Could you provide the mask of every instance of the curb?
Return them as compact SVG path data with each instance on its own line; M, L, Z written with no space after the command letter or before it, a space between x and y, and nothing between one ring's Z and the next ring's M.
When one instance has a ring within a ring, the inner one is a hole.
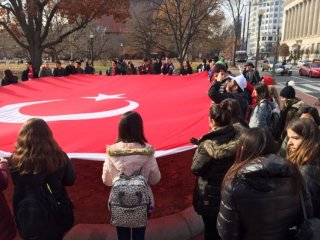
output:
M196 213L193 209L193 207L190 207L178 213L167 216L159 218L151 219L148 224L146 231L146 240L189 240L202 233L204 228L203 223L201 216ZM116 228L108 224L78 224L70 230L63 240L117 240Z

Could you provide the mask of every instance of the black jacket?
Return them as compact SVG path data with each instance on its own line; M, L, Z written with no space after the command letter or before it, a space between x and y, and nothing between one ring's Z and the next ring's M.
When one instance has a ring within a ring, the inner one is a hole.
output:
M22 72L21 81L25 81L29 80L29 70L28 68L26 69ZM31 78L38 78L38 72L33 69L33 77Z
M76 70L75 66L71 65L67 65L69 66L66 66L65 71L65 75L67 76L78 73L76 71Z
M313 215L318 218L320 218L320 163L319 159L315 160L307 161L309 162L300 168L301 173L305 181L307 189L310 194L311 199L313 207Z
M66 73L64 68L62 67L60 68L54 68L53 71L53 76L57 77L61 77L66 76Z
M1 82L1 86L6 86L6 85L18 83L18 77L16 76L11 77L13 78L6 78L8 77L3 78Z
M273 154L264 157L260 157L254 160L240 169L232 181L222 188L220 209L217 221L217 228L220 235L223 240L287 240L292 239L288 229L300 223L302 219L302 215L300 210L299 189L295 192L296 180L299 173L291 163ZM308 211L313 210L308 203Z
M48 183L54 195L59 199L69 199L65 186L70 186L74 184L76 176L75 170L72 163L69 159L67 163L55 172L48 175L44 172L39 173L35 175L31 174L26 175L22 175L17 171L12 171L11 174L14 185L13 206L13 210L15 214L18 207L19 202L23 199L26 189L29 188L40 189L44 184ZM64 232L61 228L57 223L51 223L50 228L44 229L42 235L41 239L54 240L58 240L62 238Z
M208 91L208 95L211 100L216 103L220 103L221 102L225 99L229 98L236 99L239 101L243 115L243 118L247 117L246 116L249 103L248 100L248 96L246 92L237 93L239 92L233 93L226 92L222 93L221 90L221 85L222 83L218 81L211 85L211 86Z
M220 202L220 192L221 184L225 174L233 163L235 159L236 149L236 145L238 141L239 134L231 124L227 126L218 128L215 130L203 136L199 141L200 143L195 153L191 169L193 174L197 176L193 196L193 205L196 212L201 215L213 217L217 215Z
M260 76L258 71L256 70L251 71L253 72L245 72L245 74L244 75L248 82L249 82L253 85L255 85L259 83L260 81Z

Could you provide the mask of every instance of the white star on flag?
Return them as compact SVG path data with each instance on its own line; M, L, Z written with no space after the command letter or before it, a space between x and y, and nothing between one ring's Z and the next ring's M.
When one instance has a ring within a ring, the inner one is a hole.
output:
M101 94L99 92L98 96L94 97L83 97L81 98L95 99L95 101L100 101L110 99L114 99L125 98L121 96L125 94L117 94L113 95Z

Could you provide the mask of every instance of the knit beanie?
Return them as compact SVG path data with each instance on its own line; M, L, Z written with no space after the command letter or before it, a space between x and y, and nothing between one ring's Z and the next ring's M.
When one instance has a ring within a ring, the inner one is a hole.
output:
M280 92L280 96L288 99L294 99L295 97L295 91L293 87L291 86L287 86L283 88Z

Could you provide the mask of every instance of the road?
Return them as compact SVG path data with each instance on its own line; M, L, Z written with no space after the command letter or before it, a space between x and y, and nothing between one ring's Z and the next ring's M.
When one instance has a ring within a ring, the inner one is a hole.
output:
M312 78L305 76L300 76L298 70L297 66L293 66L293 71L292 76L281 76L280 74L276 74L275 77L277 84L279 90L283 88L288 81L293 80L295 83L295 90L299 91L306 95L314 97L315 99L320 98L320 78ZM259 66L258 71L259 69L260 76L267 75L272 75L272 72L264 71L263 73L260 68ZM242 70L244 64L239 65L240 66Z
M280 88L284 87L287 82L291 80L295 81L295 90L297 90L307 95L312 96L316 98L320 98L320 78L312 78L305 76L300 76L296 67L294 67L292 76L287 76L275 75L275 78L277 82L277 84ZM272 75L272 73L268 72L260 72L261 75Z

